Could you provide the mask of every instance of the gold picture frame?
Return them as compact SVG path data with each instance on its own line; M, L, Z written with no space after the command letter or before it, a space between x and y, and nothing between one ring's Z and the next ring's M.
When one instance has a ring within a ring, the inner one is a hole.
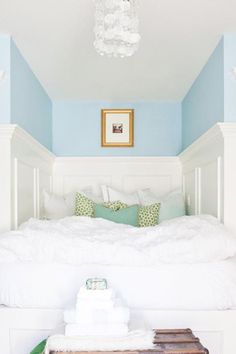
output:
M101 109L101 147L134 147L134 109Z

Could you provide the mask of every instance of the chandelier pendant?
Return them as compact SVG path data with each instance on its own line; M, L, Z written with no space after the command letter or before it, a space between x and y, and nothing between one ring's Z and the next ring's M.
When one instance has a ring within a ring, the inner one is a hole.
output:
M138 31L139 25L139 21L137 12L138 8L138 0L95 0L95 26L94 30L95 36L94 46L97 52L101 55L106 55L110 57L130 57L137 51L141 37Z

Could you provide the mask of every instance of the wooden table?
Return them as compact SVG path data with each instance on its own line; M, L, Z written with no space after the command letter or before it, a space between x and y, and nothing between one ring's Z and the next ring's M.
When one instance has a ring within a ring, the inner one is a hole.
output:
M105 351L95 352L97 351L89 352L80 351L72 352L52 352L49 354L102 354L112 354L116 353L129 354L209 354L208 350L202 346L198 338L196 338L190 329L182 329L176 330L155 330L155 334L154 341L155 347L149 350L121 351Z

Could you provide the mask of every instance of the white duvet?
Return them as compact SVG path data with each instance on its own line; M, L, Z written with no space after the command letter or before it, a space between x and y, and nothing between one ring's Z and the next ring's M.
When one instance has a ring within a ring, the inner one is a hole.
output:
M187 216L164 222L155 227L145 228L138 228L114 223L106 220L82 217L70 217L55 221L46 221L31 219L23 225L20 230L3 234L0 238L0 263L21 262L26 262L68 264L77 266L87 264L130 266L139 266L143 267L157 266L161 263L200 263L221 261L236 255L236 238L226 231L224 226L218 222L216 218L209 216Z

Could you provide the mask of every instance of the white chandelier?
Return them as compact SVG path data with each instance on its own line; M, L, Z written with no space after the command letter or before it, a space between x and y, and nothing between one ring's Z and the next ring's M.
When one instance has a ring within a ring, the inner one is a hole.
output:
M95 0L95 26L94 30L95 34L95 38L94 45L97 52L101 55L106 55L110 57L128 57L133 55L135 51L137 51L140 39L140 35L138 32L139 22L137 12L138 4L138 0Z

